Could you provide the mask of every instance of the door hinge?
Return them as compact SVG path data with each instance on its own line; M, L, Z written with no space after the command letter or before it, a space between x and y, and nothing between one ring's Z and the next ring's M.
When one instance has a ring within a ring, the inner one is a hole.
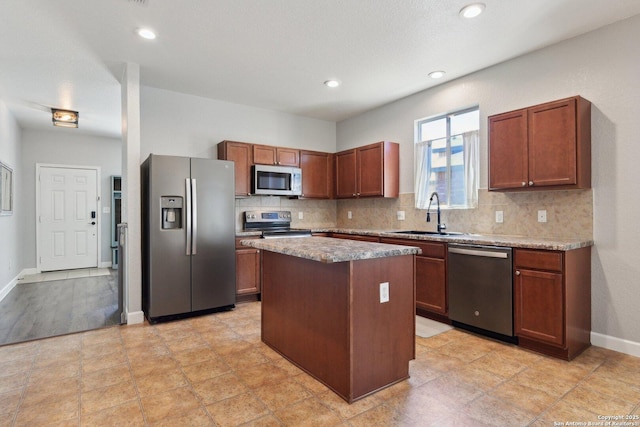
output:
M39 223L41 223L42 222L41 217L40 215L38 218Z

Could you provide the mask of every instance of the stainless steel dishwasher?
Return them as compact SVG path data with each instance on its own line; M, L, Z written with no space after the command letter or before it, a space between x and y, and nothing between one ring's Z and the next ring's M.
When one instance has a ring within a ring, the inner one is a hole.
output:
M449 316L454 325L464 327L469 325L471 330L482 333L486 331L501 335L495 338L508 338L513 336L512 257L512 249L507 247L449 244L448 249L447 268L449 308Z

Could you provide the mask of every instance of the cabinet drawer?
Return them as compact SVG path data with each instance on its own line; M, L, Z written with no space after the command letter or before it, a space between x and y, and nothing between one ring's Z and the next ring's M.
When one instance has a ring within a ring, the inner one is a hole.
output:
M544 251L534 250L516 249L514 259L516 268L530 268L540 270L557 271L562 273L563 267L563 252Z
M427 242L409 239L401 239L385 238L381 238L381 243L386 243L391 244L420 247L422 253L416 256L421 256L426 257L444 259L445 257L446 247L444 243Z

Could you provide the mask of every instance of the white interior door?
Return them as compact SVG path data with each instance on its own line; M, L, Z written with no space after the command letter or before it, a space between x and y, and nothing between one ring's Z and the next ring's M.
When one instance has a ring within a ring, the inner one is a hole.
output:
M40 166L38 182L39 188L38 236L39 258L38 266L40 271L47 271L98 267L98 232L97 169L92 169Z

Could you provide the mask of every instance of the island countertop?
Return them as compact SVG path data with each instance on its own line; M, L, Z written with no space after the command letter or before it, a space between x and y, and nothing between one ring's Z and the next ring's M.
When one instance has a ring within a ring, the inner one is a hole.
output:
M324 263L332 263L385 257L420 254L421 250L417 247L378 243L323 237L305 237L300 238L256 239L247 239L241 240L241 244L259 249L312 260Z

